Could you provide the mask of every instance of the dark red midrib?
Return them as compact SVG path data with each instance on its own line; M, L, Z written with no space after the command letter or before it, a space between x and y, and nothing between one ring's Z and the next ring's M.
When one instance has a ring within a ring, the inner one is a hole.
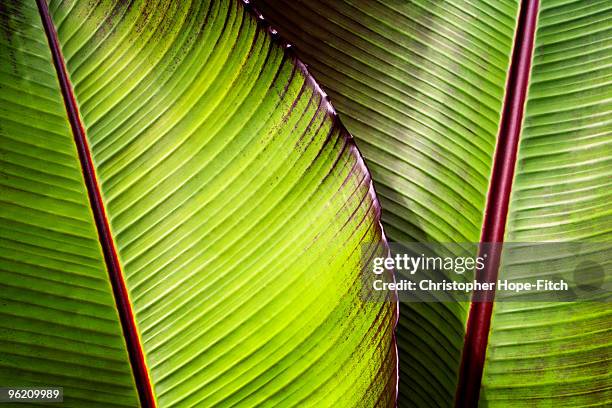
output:
M479 256L487 256L486 267L479 273L478 280L486 282L496 282L498 275L502 243L503 244L510 197L514 174L525 103L530 73L539 4L539 0L522 0L516 30L502 113L483 223ZM475 292L469 311L454 406L458 408L470 408L478 406L481 385L493 309L494 294Z
M107 267L125 339L131 365L141 405L147 408L156 406L155 400L141 343L138 333L130 300L112 236L95 171L90 151L80 116L59 44L56 31L45 0L37 0L38 7L51 52L53 61L57 74L69 121L72 129L97 230L104 257Z

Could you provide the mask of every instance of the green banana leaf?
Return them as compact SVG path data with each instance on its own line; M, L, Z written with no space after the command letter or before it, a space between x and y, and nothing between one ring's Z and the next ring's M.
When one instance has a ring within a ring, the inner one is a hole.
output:
M603 260L612 252L612 160L612 57L609 50L612 45L612 4L608 2L569 2L545 0L541 2L529 90L506 231L506 240L516 242L560 241L585 243L598 242L597 248L604 248ZM534 303L500 302L495 306L483 380L482 397L487 406L553 406L557 407L608 406L612 403L612 307L606 302L578 302Z
M341 0L335 1L254 0L254 4L263 17L288 40L322 86L363 153L383 208L382 219L387 238L401 242L479 242L493 162L510 65L521 5L516 1ZM612 4L608 1L541 0L531 73L505 238L509 242L574 241L612 243L612 154L612 58L609 51L612 44ZM612 311L607 303L576 303L526 304L513 302L495 304L480 397L480 406L609 406L612 402ZM400 362L399 405L409 407L450 406L454 405L469 304L401 303L397 336Z
M395 302L365 302L360 277L363 261L388 252L379 221L380 210L368 173L352 139L304 66L259 24L256 17L237 1L49 1L50 20L44 20L45 2L9 1L0 3L0 273L0 387L63 386L65 407L100 407L154 405L142 396L150 382L156 406L393 406L396 392ZM125 298L113 283L113 269L105 264L114 249L127 291ZM69 98L72 89L82 124L75 123L67 113L61 91ZM134 334L144 357L145 375L134 368L138 348L125 340ZM54 31L63 57L55 67L51 57ZM119 323L125 318L124 301L132 312L134 332ZM78 155L79 126L83 128L89 150ZM70 88L60 85L61 63L65 63ZM99 233L105 215L110 229L110 240ZM44 21L52 25L49 39L45 36ZM91 195L99 187L99 203Z

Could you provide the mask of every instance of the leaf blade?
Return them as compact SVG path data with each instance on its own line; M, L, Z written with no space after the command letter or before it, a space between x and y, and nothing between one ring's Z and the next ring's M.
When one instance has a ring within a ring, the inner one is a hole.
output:
M370 256L385 250L367 172L351 140L332 115L314 83L299 63L286 55L236 2L184 3L168 2L143 17L144 3L112 11L106 4L87 11L78 3L69 13L52 4L51 8L58 16L58 33L92 149L98 175L159 404L221 404L233 402L245 405L283 401L287 404L392 404L394 387L392 333L394 310L391 304L371 304L360 299L359 278L362 243L372 242ZM154 83L156 100L132 96L145 94ZM88 53L110 56L106 61L84 57ZM317 350L303 337L323 342ZM353 397L340 398L351 386ZM175 26L182 26L178 35L170 34ZM84 21L78 16L87 12L91 17ZM181 76L179 70L185 68L190 75ZM283 288L289 295L275 296Z
M0 382L6 386L63 386L65 406L134 406L138 403L121 329L88 200L83 178L38 11L34 4L4 4L0 13L4 28L0 37L0 55L11 64L3 65L0 83L3 90L0 132L2 154L0 162L2 198L0 204L2 254L0 272L2 281Z
M610 13L610 6L603 3L586 5L580 3L544 2L540 13L532 71L506 233L506 240L517 242L580 242L588 249L589 242L599 242L595 249L609 252L612 224L608 203L610 195L610 129L608 124L611 114L607 101L612 91L607 79L612 69L610 63L598 58L602 38L609 38L609 28L596 23ZM495 306L481 401L488 406L502 406L508 403L536 406L604 406L611 402L610 352L610 325L612 317L606 300L598 301L532 303L500 302ZM543 261L537 254L528 260L533 264ZM577 279L581 278L583 271L576 269ZM510 334L518 331L522 334L513 336L509 343ZM500 272L500 279L504 278L504 268Z

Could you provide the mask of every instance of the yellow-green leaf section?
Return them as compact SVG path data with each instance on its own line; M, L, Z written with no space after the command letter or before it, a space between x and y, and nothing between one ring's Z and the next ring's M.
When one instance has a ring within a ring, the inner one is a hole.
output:
M49 5L92 153L95 169L132 304L158 406L389 406L394 404L397 377L393 334L396 305L362 301L361 260L386 252L379 221L379 210L367 171L353 142L302 65L270 37L238 1L54 2ZM41 153L25 133L3 131L10 120L34 126L44 141L58 125L45 127L40 115L2 119L2 143L21 143L14 160L21 166L64 171L69 162L81 196L72 199L85 215L91 217L52 70L47 65L44 78L50 84L46 90L58 104L54 112L60 127L68 154L60 155L49 141L48 154L59 162L56 166L41 166ZM37 41L26 37L18 55L31 53L27 49L39 47L49 56L34 7L27 3L28 17L13 29L1 31L6 43L15 30L36 31ZM3 112L18 108L28 94L7 74L2 74L3 87L12 85L15 98L2 102ZM65 206L47 207L44 201L26 197L44 208L44 222L59 228L55 219ZM2 183L16 183L28 193L40 184L10 174ZM36 237L15 227L8 241L21 234L28 245L47 238L43 229ZM74 257L68 242L55 261L59 270ZM25 62L20 77L34 79L40 69ZM93 234L91 244L99 262L99 246L89 217L86 231ZM31 218L19 205L7 218ZM35 320L36 309L18 306L29 318ZM52 333L40 331L38 343L46 344ZM33 103L41 104L41 92L31 91ZM104 270L100 268L100 285L108 289ZM43 376L37 383L63 385ZM3 247L2 255L11 261L12 253ZM17 300L3 294L14 309ZM109 393L97 397L115 401ZM73 330L69 324L59 336ZM44 360L28 359L33 366ZM75 284L66 276L65 285ZM117 319L111 325L119 331ZM12 349L7 343L0 351ZM64 197L60 189L52 193Z

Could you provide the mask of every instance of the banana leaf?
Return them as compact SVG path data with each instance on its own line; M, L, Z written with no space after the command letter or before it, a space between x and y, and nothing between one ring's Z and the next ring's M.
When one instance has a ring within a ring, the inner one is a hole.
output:
M387 237L398 242L479 242L484 233L487 197L501 185L492 177L496 146L502 144L504 101L517 92L517 80L510 77L512 57L519 47L533 48L527 95L520 101L524 109L523 119L517 122L520 136L515 169L505 181L511 189L503 238L508 242L589 242L612 243L612 134L610 101L612 97L611 21L612 5L605 1L509 1L349 0L327 1L254 0L255 7L276 31L288 40L322 86L363 153L382 206L382 221ZM612 311L607 303L554 302L549 304L508 302L494 304L479 402L481 407L608 406L612 403ZM469 304L401 303L397 337L400 362L399 405L407 407L470 406L474 403L457 398ZM520 22L521 11L536 8L535 41L519 44L527 29Z
M92 1L10 1L0 3L0 292L0 387L63 387L65 407L204 406L393 406L396 392L395 303L364 301L360 277L363 262L388 251L380 223L380 210L368 172L353 141L305 66L280 43L241 2L231 1Z
M529 87L506 230L506 240L513 242L577 242L587 246L595 241L604 259L608 259L612 249L612 121L611 99L612 95L612 60L609 50L612 45L612 5L608 2L569 2L541 0ZM608 406L612 403L612 308L608 302L562 302L540 303L500 302L495 305L481 394L486 406L553 406L557 407ZM530 263L541 262L542 257L535 257ZM505 277L503 268L499 277Z

